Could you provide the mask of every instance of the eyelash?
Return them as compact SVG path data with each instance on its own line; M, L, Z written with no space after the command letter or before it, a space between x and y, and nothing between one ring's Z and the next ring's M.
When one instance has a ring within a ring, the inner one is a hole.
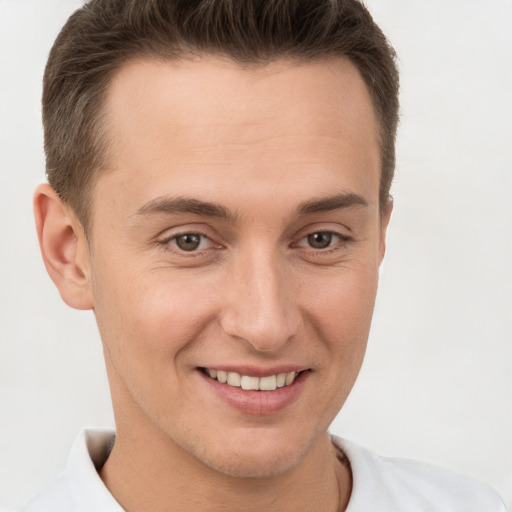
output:
M205 252L211 248L188 251L179 248L176 243L172 244L173 241L177 241L181 237L189 235L190 236L195 236L200 238L200 244L205 239L210 241L214 245L216 244L211 238L206 235L199 232L187 231L186 232L178 233L157 242L158 247L165 251L169 251L184 257L194 257L203 256ZM221 247L220 244L217 244L218 247Z
M211 247L204 249L197 249L189 251L181 249L177 246L176 240L187 235L199 237L201 239L200 243L205 239L209 240L215 246L215 242L208 236L199 232L187 231L178 233L157 242L158 247L165 251L170 251L184 257L196 257L203 256L205 252L211 249ZM355 240L351 237L335 231L325 230L317 230L309 233L301 237L298 242L291 244L292 247L301 247L300 242L306 239L310 236L320 234L329 234L338 241L324 248L315 248L310 246L304 247L304 250L315 255L328 255L336 251ZM217 248L222 248L221 244L217 244Z
M325 230L318 230L307 234L300 239L298 243L294 244L294 246L299 246L300 241L307 239L310 235L324 234L328 234L337 239L333 244L328 246L325 248L316 248L309 246L305 247L305 250L316 255L322 255L326 256L344 247L355 240L352 237L335 231Z

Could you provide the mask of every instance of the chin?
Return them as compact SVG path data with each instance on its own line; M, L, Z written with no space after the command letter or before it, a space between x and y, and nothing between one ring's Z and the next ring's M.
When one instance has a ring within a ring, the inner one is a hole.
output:
M269 478L279 476L287 473L299 465L303 458L302 454L292 453L274 453L270 454L254 453L248 453L245 450L244 453L233 453L228 457L224 456L216 457L210 457L209 460L204 461L210 468L220 473L230 476L240 478Z
M239 478L270 478L285 474L297 467L309 453L313 445L312 441L308 442L304 439L297 439L292 436L279 440L266 438L265 432L256 432L247 439L236 443L232 440L226 443L217 443L198 449L197 445L189 451L201 462L210 468L222 474Z

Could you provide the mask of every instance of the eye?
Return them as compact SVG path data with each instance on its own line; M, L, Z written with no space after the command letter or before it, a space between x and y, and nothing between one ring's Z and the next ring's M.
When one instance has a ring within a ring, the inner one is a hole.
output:
M347 240L341 234L329 231L317 231L319 232L314 232L304 237L298 242L297 246L302 247L311 248L317 250L321 250L325 249L332 248L341 242Z
M330 246L333 240L334 233L330 232L318 232L310 234L306 237L308 245L315 249L324 249Z
M188 252L192 252L201 249L206 249L211 245L211 241L204 235L196 233L186 233L177 235L169 239L168 243L172 244L182 251Z

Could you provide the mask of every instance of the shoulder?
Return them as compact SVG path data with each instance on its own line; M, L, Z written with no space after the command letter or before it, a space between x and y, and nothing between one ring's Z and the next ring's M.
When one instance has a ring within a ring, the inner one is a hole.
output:
M429 464L407 459L381 457L363 448L336 436L333 441L342 449L350 462L353 478L353 489L347 512L364 512L374 510L383 512L506 512L506 507L497 493L488 485L475 479L460 475L452 471Z

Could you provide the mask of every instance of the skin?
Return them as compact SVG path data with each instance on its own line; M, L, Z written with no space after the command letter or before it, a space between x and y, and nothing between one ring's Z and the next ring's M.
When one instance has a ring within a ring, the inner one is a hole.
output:
M112 139L111 170L98 179L93 193L92 228L86 237L80 222L48 185L39 186L35 198L35 215L44 261L65 302L74 308L94 310L103 343L118 432L113 452L100 473L107 486L126 511L259 510L344 511L351 491L351 472L337 461L326 430L347 398L362 364L372 315L391 204L379 215L380 158L375 114L365 85L354 65L342 58L306 63L280 61L250 70L216 56L178 62L138 60L126 64L112 81L106 102L108 129ZM219 368L226 364L265 368L285 364L308 369L299 398L274 414L249 414L232 407L210 389L197 367ZM216 204L223 215L203 209L176 212L176 197ZM197 250L181 251L176 237L187 233L201 235ZM326 248L312 247L310 234L330 232Z

